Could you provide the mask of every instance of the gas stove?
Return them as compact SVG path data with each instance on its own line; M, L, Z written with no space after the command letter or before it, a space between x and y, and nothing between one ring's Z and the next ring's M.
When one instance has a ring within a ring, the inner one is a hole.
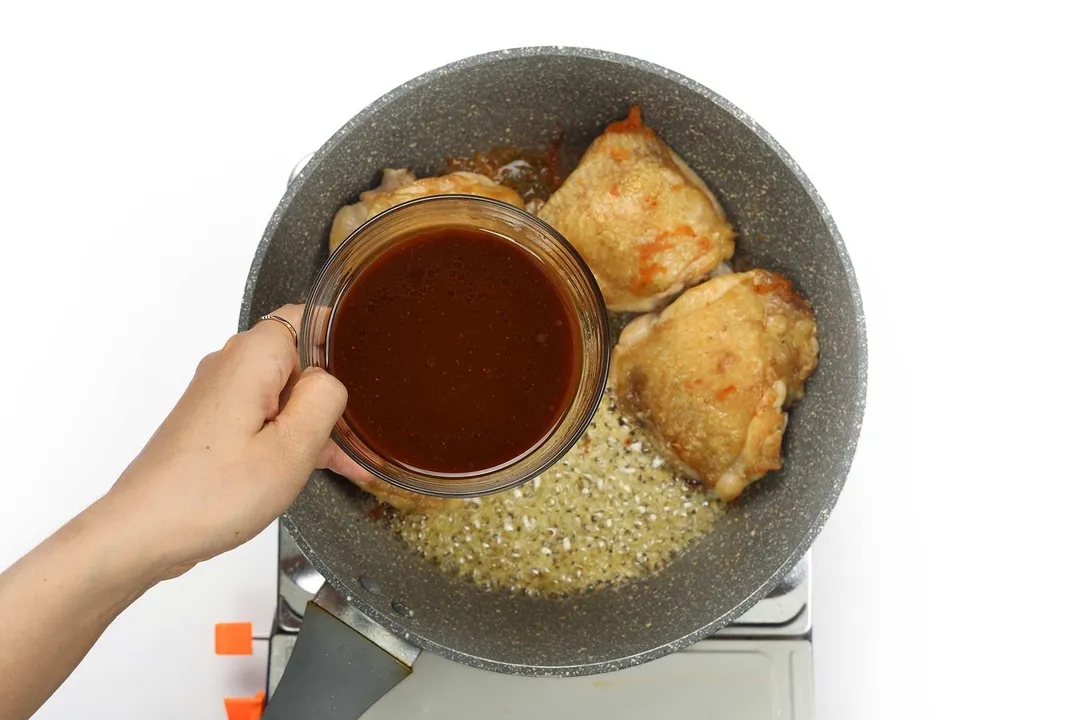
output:
M567 678L542 678L505 675L468 667L399 642L400 659L412 667L412 674L363 714L365 720L410 717L467 718L501 718L599 717L648 718L663 717L805 720L813 716L810 590L810 559L807 555L768 596L720 632L684 650L652 662L607 674ZM285 527L279 529L278 604L269 639L267 698L272 699L292 653L308 603L319 593L324 605L330 589L316 569L308 562Z

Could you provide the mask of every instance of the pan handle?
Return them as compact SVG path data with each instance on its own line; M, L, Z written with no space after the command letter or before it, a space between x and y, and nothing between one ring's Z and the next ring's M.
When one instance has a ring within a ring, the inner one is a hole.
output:
M356 720L371 706L410 674L420 650L398 638L353 607L326 582L313 600L308 603L296 642L281 679L267 705L261 720Z

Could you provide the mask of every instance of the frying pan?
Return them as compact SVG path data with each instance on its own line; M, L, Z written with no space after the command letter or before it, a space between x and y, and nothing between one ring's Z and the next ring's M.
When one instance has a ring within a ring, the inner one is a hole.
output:
M658 658L715 632L764 597L806 552L837 500L854 454L864 408L867 338L855 275L830 213L804 174L782 148L747 115L705 87L665 69L633 58L585 49L525 48L472 57L428 73L376 100L331 137L295 177L270 220L250 270L239 327L285 303L300 302L327 255L328 232L336 210L376 183L383 167L408 167L419 175L437 172L443 159L503 145L534 148L562 131L566 147L583 148L612 120L624 117L630 104L640 104L646 120L717 193L740 235L736 264L770 269L787 275L812 304L819 324L820 364L808 385L806 398L793 409L785 440L786 467L751 486L705 538L658 574L617 587L566 598L539 598L486 590L447 575L405 548L373 513L376 501L343 479L325 471L316 472L281 521L328 583L305 617L295 652L266 717L289 717L284 698L305 692L335 696L317 715L310 704L291 716L353 718L401 678L394 667L410 664L418 647L487 670L528 675L570 676L610 671ZM386 653L362 639L325 636L317 626L374 636ZM337 667L303 671L307 661L335 662Z

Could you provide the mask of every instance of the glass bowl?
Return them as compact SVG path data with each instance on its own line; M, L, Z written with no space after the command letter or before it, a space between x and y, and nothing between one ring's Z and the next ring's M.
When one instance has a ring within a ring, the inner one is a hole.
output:
M499 467L474 473L458 474L434 474L407 467L376 452L341 418L330 436L349 457L376 476L400 488L419 493L445 497L466 497L490 494L520 485L552 466L576 443L593 417L605 389L610 353L610 333L607 313L600 290L584 260L558 232L539 219L506 203L478 196L442 195L417 199L386 210L353 232L334 252L319 273L310 290L300 330L299 349L302 366L329 367L335 311L354 280L383 252L421 233L455 227L487 231L512 242L536 258L577 318L581 334L578 345L580 375L570 406L545 439L527 453Z

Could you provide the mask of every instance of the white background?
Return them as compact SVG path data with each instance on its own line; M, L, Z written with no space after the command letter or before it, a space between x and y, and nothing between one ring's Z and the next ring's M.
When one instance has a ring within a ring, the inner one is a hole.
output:
M1076 21L1044 4L867 3L782 6L750 1L691 12L685 3L502 3L349 3L235 8L214 4L5 4L0 12L0 285L7 299L0 363L0 567L5 567L107 489L170 408L200 357L233 333L249 262L292 166L374 98L423 71L478 52L533 43L591 46L639 56L687 74L718 91L765 125L807 171L837 218L861 282L871 338L870 398L860 450L847 488L815 551L815 653L819 718L1056 716L1075 710L1078 637L1074 607L1077 493L1076 432L1078 265L1078 141ZM249 619L266 628L274 592L274 538L271 532L150 592L119 619L41 713L40 718L223 718L222 696L252 694L263 686L264 658L215 658L211 647L214 622Z

